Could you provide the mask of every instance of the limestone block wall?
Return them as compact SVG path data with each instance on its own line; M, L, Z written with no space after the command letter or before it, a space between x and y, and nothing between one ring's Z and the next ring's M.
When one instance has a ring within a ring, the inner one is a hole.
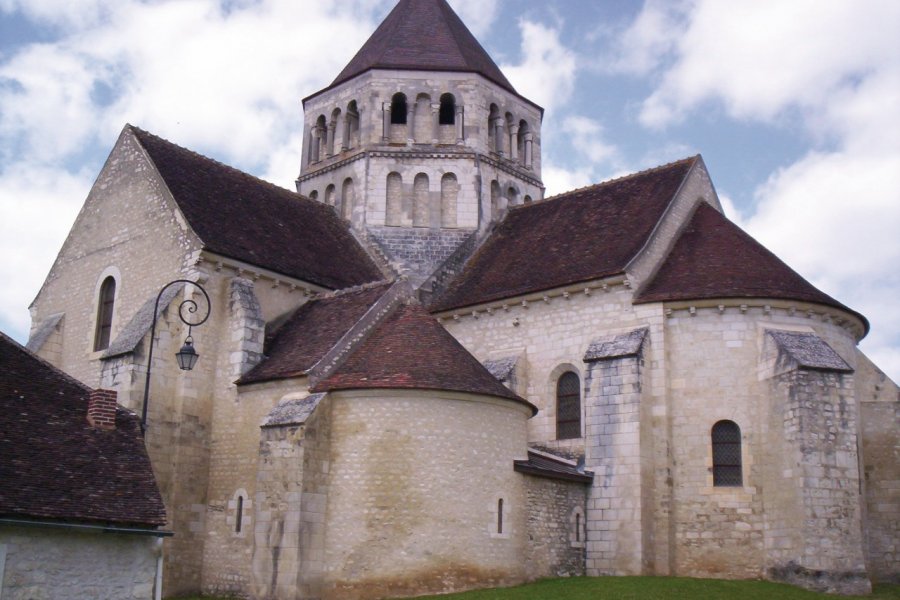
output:
M525 559L526 571L531 578L585 575L585 506L587 486L582 483L526 476L528 544Z
M110 275L116 279L115 306L112 322L111 340L115 339L134 313L166 283L180 274L191 264L200 243L175 208L164 185L148 162L135 139L127 133L120 137L90 192L59 254L31 308L33 327L51 315L64 312L61 347L48 348L44 358L55 360L53 364L93 387L99 386L101 352L93 351L97 314L99 288L105 278Z
M900 389L863 354L858 352L857 370L854 375L860 400L861 454L865 494L864 529L866 533L867 566L873 581L900 582L900 433L897 426L900 421Z
M776 541L777 547L770 551L770 576L823 591L851 594L868 593L871 588L865 569L861 521L861 485L857 452L857 431L858 405L853 394L854 384L852 375L819 371L795 370L776 376L773 381L775 403L783 421L781 434L784 439L784 452L782 456L782 486L791 487L799 519L783 524Z
M673 460L670 552L674 573L727 577L775 576L773 572L764 573L765 567L797 560L802 553L791 540L791 528L801 528L811 547L833 547L831 551L847 555L850 566L862 545L858 536L849 535L839 544L822 523L808 520L803 499L819 495L823 513L839 512L852 525L854 519L852 505L859 505L858 484L850 485L843 472L831 471L825 454L814 457L823 464L814 476L825 485L855 488L849 496L813 490L793 466L784 462L796 444L787 435L785 421L793 415L781 399L794 396L771 390L767 373L756 368L764 362L762 354L765 328L815 332L852 365L855 360L855 335L827 313L778 307L774 304L734 306L724 304L716 307L687 306L671 309L665 323ZM711 428L720 420L734 421L741 429L742 486L713 486L712 473ZM834 427L842 440L856 439L855 416L834 424L806 421L810 439L824 439ZM842 392L846 411L855 412L853 393ZM820 449L807 443L800 443L810 453ZM840 463L855 462L846 453Z
M154 585L160 548L157 537L101 533L91 533L30 527L26 528L1 525L0 530L0 597L12 599L39 598L90 598L100 600L149 600L153 598Z
M583 388L585 377L583 358L592 340L611 331L621 331L643 326L649 317L645 307L634 307L631 303L631 290L611 280L557 289L497 303L439 315L444 327L481 361L508 356L522 355L520 372L527 373L527 381L518 382L526 388L524 397L539 408L538 414L528 421L529 441L556 448L583 451L584 439L560 440L556 439L556 380L568 369L578 374Z
M620 575L646 573L645 550L653 525L653 514L644 493L649 487L650 456L645 414L647 410L642 400L642 354L588 362L585 387L585 468L594 472L594 480L588 497L587 514L586 572L590 575L616 574Z
M513 460L526 458L526 420L530 413L524 405L487 397L437 391L359 391L331 393L330 458L327 505L328 522L324 540L324 583L321 598L361 599L403 596L518 583L528 578L524 561L528 541L526 478L513 471Z

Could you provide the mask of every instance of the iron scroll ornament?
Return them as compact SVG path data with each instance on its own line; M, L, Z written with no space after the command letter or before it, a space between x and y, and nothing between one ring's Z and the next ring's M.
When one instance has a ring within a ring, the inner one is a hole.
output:
M206 299L206 312L202 319L193 322L190 317L199 311L199 307L196 301L191 298L184 299L179 305L177 314L180 320L188 326L188 335L182 348L176 355L179 361L179 367L184 370L191 370L199 357L193 347L192 329L205 323L211 314L211 302L208 294L204 288L197 282L185 279L177 279L168 283L160 289L154 305L147 364L141 422L140 423L142 435L146 432L153 351L160 299L165 291L170 287L177 284L189 284L200 290ZM189 364L182 362L186 355Z

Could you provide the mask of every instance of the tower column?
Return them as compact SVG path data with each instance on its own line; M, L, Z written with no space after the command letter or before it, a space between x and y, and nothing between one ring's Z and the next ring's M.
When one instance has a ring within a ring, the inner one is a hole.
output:
M496 143L496 151L500 156L504 156L505 145L503 127L503 122L502 118L498 117L494 119L494 125L495 134L494 138Z
M439 117L440 103L431 103L432 115L432 144L438 144L440 137L440 128Z
M518 133L519 125L509 125L509 137L510 159L515 161L518 160Z
M464 144L464 112L462 104L457 104L455 108L456 140L456 144Z
M382 143L389 143L390 133L391 105L390 102L384 102L383 105L383 128Z
M341 144L340 148L340 152L343 152L349 149L350 144L349 142L350 132L351 118L349 112L343 114L343 124Z
M336 120L332 120L327 124L326 139L326 156L329 157L334 154L334 138L337 124Z
M525 143L524 152L525 167L530 170L533 169L533 132L526 132L524 138Z

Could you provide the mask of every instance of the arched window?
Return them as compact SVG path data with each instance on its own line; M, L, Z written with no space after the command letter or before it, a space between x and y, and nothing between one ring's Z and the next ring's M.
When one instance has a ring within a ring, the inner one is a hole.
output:
M429 224L429 181L428 176L424 173L420 173L415 176L414 183L413 212L413 226L418 227L427 227Z
M346 178L344 181L342 186L341 213L344 219L352 219L352 213L355 201L355 187L352 178Z
M114 309L116 289L116 281L112 276L108 276L104 280L100 288L100 292L98 298L97 317L95 334L94 351L104 350L109 347Z
M334 184L329 184L325 190L325 203L330 206L335 206L335 192L336 188L335 188Z
M439 125L451 125L455 124L455 99L453 95L449 93L445 93L440 96L439 121Z
M499 109L495 103L490 105L487 127L488 133L488 146L490 151L495 152L499 152L502 147L497 135L497 130L500 122Z
M524 198L524 203L527 204L532 202L532 197L529 195L525 195Z
M734 421L724 420L718 422L712 427L711 434L713 461L713 486L743 486L741 448L741 434L739 426Z
M570 371L561 375L557 382L557 439L563 439L581 438L580 379L576 373Z
M396 172L392 172L387 176L386 187L386 225L391 226L399 226L403 225L403 217L402 178L400 174Z
M312 190L309 194L309 198L313 200L317 200L318 198L318 191L316 190Z
M406 96L402 93L397 93L393 95L391 102L391 124L407 124L407 101Z
M510 186L507 191L508 206L514 206L518 205L518 191L514 187Z
M491 221L498 219L502 208L501 203L500 184L495 180L491 182L490 192L491 210Z
M345 130L344 137L346 141L344 145L346 149L350 149L359 145L359 113L356 101L354 100L349 103L347 107Z
M457 226L457 203L459 187L457 178L454 173L447 173L442 176L441 183L441 227L448 228L453 228Z

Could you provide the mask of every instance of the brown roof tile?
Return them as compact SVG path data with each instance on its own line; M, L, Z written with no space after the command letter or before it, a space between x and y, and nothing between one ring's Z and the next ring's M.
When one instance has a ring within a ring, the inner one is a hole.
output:
M445 0L401 0L332 83L330 88L374 68L387 69L471 72L478 73L511 92L516 91L481 45Z
M536 413L536 408L504 386L448 332L418 304L407 304L399 307L379 325L363 343L346 360L337 370L314 387L313 392L349 389L395 388L406 389L429 389L466 392L500 397L524 403Z
M722 298L767 298L793 300L827 305L846 311L860 318L868 329L865 318L819 290L749 235L707 203L700 203L689 223L682 232L654 278L638 293L635 303Z
M574 191L539 202L513 208L488 239L467 263L463 271L430 307L432 311L440 311L487 302L622 273L628 263L641 249L697 159L693 157L654 169Z
M165 511L145 449L137 416L119 407L116 412L114 430L93 429L87 422L87 411L90 389L49 365L6 336L0 333L0 483L0 516L9 517L70 520L140 526L160 526L166 523Z
M390 282L307 302L302 306L283 324L274 337L267 351L267 357L240 379L239 384L245 384L300 376L306 374L341 338L389 289Z
M191 226L209 251L332 289L357 285L382 278L379 270L349 231L349 225L338 217L332 208L244 173L174 144L128 124L127 128L146 151Z

